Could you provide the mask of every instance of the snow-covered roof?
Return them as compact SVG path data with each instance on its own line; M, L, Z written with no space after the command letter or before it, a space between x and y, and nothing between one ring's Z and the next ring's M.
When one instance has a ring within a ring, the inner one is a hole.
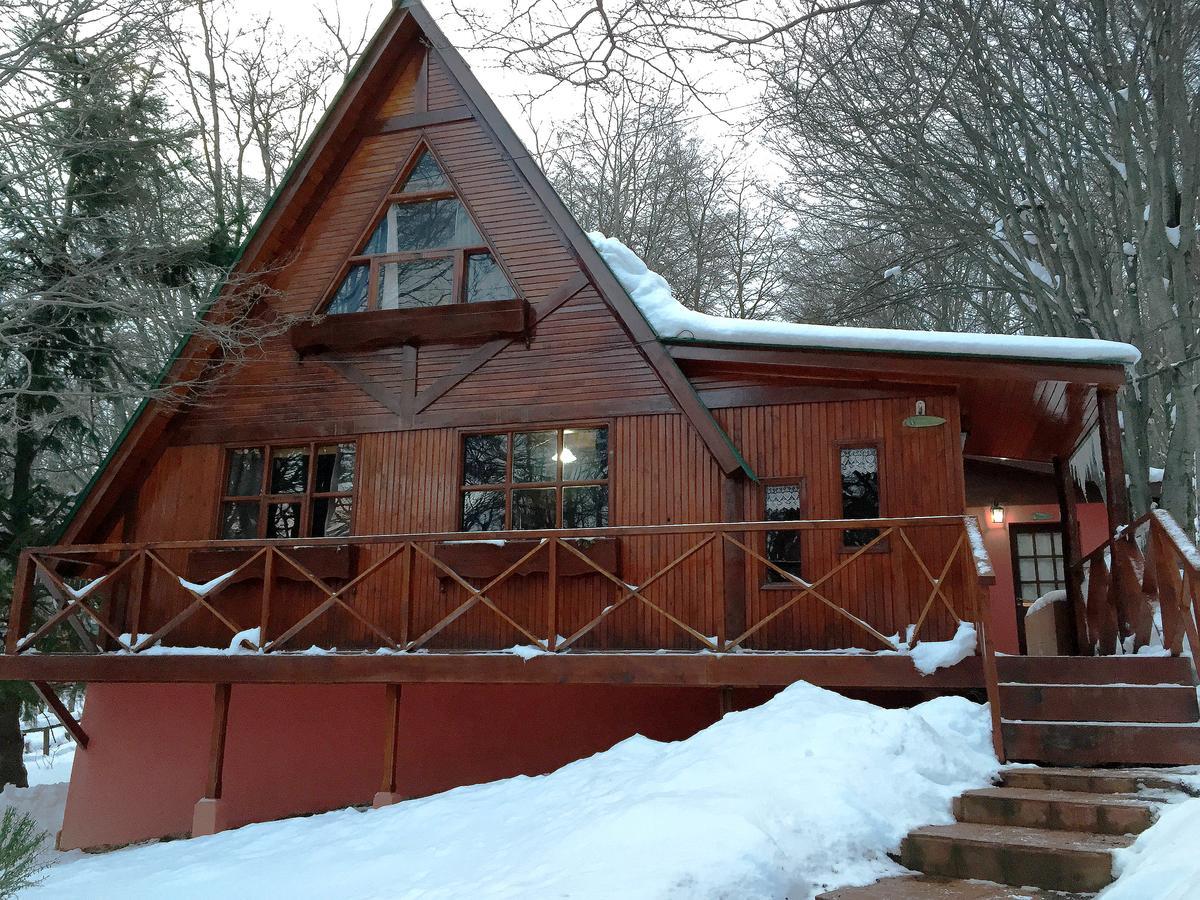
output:
M592 231L588 238L662 340L685 339L708 342L811 349L864 351L1082 362L1130 365L1140 360L1140 350L1129 344L1104 340L1015 335L942 332L820 325L717 317L687 309L674 296L668 281L653 271L621 241Z

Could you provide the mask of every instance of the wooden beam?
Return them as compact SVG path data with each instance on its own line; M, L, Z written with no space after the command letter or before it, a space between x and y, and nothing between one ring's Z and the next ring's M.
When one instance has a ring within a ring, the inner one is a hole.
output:
M402 685L388 683L387 688L387 717L383 769L380 793L391 794L396 793L396 764L399 734L400 705Z
M344 359L332 356L320 355L315 358L379 403L403 421L406 411L402 398L396 397L352 363Z
M469 107L463 106L456 106L446 109L428 111L390 117L380 121L375 130L375 134L386 134L472 120L474 117Z
M36 693L69 733L80 748L86 749L89 742L89 737L80 724L59 698L51 686L44 681L34 681L33 686Z
M1130 524L1131 516L1122 445L1116 389L1101 387L1097 392L1100 445L1104 472L1105 494L1109 537L1115 535L1118 530ZM1112 544L1112 563L1107 595L1107 602L1116 615L1119 640L1123 640L1136 633L1139 607L1144 606L1139 583L1134 573L1133 548L1128 540L1115 540Z
M837 351L797 347L788 349L698 344L672 344L668 341L670 355L678 361L703 362L738 366L745 370L749 366L771 369L785 367L798 371L824 372L827 376L842 372L845 378L858 381L871 380L867 373L881 373L930 384L956 383L963 380L1061 381L1065 382L1117 386L1124 384L1124 369L1119 365L1051 362L990 357L958 357L859 351Z
M732 640L744 632L747 625L747 570L745 554L738 546L726 540L721 540L724 585L724 631L721 641ZM739 472L722 477L722 519L727 522L746 522L745 477ZM732 536L745 543L746 537L745 533L734 532Z
M231 693L231 682L222 682L214 685L214 705L210 745L209 764L205 795L206 799L220 799L223 791L223 768L228 720L228 712Z
M1071 645L1065 652L1076 654L1089 645L1087 630L1086 609L1082 593L1082 587L1077 567L1081 552L1075 487L1070 469L1061 456L1053 459L1055 481L1060 513L1060 524L1064 558L1066 587L1072 624Z
M433 653L389 654L360 653L239 655L179 654L141 656L129 654L0 656L0 679L116 683L383 683L637 684L641 685L731 687L781 686L802 680L824 687L950 691L977 689L985 685L978 656L923 677L906 656L890 656L746 652L732 653L574 652L567 654L543 654L527 659L507 653Z

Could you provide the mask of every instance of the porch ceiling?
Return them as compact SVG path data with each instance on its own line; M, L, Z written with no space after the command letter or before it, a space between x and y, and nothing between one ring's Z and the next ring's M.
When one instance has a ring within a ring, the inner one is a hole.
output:
M865 388L914 392L952 390L958 394L967 438L963 453L973 455L1049 462L1056 456L1067 457L1097 421L1097 385L1118 387L1125 381L1122 366L1064 362L929 356L883 353L739 348L690 345L671 346L671 352L689 376L712 375L751 376L777 387L826 386L827 392L811 391L805 396L812 401L840 399L847 391Z

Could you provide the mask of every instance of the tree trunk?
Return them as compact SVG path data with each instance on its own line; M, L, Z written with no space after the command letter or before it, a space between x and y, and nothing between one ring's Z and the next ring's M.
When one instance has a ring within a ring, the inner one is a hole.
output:
M0 690L0 789L9 784L24 788L28 786L28 778L23 759L24 753L24 740L22 735L21 710L22 700L9 690Z

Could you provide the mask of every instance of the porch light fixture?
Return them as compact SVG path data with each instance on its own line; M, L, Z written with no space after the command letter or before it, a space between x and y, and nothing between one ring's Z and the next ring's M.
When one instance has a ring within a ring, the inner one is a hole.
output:
M992 524L1001 525L1004 523L1004 509L998 499L994 501L990 511L990 520Z
M924 428L940 426L946 422L945 418L938 416L926 414L926 405L924 400L917 400L915 408L915 414L904 419L902 423L904 427L913 428Z

